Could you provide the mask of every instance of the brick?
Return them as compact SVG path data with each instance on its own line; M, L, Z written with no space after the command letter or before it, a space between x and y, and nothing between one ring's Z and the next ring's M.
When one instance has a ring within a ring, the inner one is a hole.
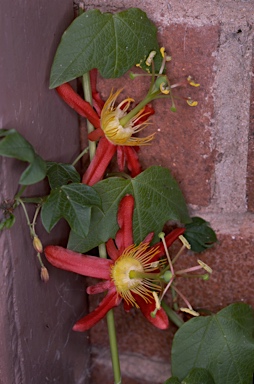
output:
M250 115L250 125L249 129L248 146L248 156L247 177L247 198L248 210L252 212L254 212L254 78L252 75L251 88L251 92ZM253 53L252 66L252 71L254 74L254 55ZM254 50L254 42L253 44L253 52Z

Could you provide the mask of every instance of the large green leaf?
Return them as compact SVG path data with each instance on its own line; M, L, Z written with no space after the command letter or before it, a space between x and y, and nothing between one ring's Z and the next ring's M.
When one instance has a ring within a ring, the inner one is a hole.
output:
M254 370L254 341L253 337L254 323L254 312L252 308L246 304L242 303L236 303L225 308L215 315L204 317L193 318L183 325L176 333L173 341L172 352L172 374L182 380L192 368L196 367L208 369L216 384L251 384Z
M134 65L142 60L153 50L159 51L156 36L156 28L148 18L144 12L136 8L132 8L116 14L102 13L98 10L90 10L82 14L75 19L63 35L55 56L51 71L50 82L50 88L54 88L64 83L83 75L85 73L94 68L98 69L103 77L108 78L120 77L129 69Z
M80 176L78 172L76 171L75 167L70 164L51 162L47 162L47 175L51 189L54 189L62 186L67 184L71 182L75 183L79 183L80 181Z
M133 195L135 199L135 207L133 221L133 233L135 243L140 243L148 233L153 232L155 233L154 241L158 241L157 235L162 229L166 221L171 220L176 220L180 222L185 223L190 221L185 201L177 183L170 173L168 169L157 166L152 166L133 179L111 178L102 181L96 184L94 188L102 198L102 209L103 213L95 209L92 216L90 228L88 235L84 238L77 236L74 232L70 235L68 247L79 252L85 252L114 237L118 228L117 217L118 206L121 199L127 194Z
M52 190L46 201L43 205L41 215L43 224L48 232L52 229L61 218L65 218L74 232L81 236L86 236L89 229L92 207L96 207L100 208L101 204L100 196L97 193L93 188L83 184L74 183L69 185L65 185L59 188Z
M19 183L23 185L30 185L36 183L44 178L46 174L46 163L35 151L31 144L20 134L14 129L7 130L5 129L0 129L0 137L4 137L0 142L0 155L18 159L24 161L31 163L22 174L20 178Z

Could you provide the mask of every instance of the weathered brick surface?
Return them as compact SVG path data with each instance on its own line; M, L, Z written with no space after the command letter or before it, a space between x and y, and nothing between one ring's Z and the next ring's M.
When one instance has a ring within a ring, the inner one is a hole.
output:
M249 131L248 144L249 142L248 149L248 157L247 178L247 196L248 210L254 213L254 76L252 76L251 89L250 115L250 124ZM252 72L254 75L254 57L253 55L252 66ZM253 45L254 47L254 42Z

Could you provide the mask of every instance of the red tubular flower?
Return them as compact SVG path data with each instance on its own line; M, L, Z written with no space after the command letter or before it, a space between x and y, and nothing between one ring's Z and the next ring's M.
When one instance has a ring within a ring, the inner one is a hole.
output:
M103 279L96 285L87 288L87 294L94 294L106 291L107 293L95 310L81 319L74 325L73 329L77 331L85 331L89 329L105 316L110 309L117 306L123 301L125 310L128 310L134 306L140 309L149 322L160 329L166 329L168 326L168 317L162 308L158 310L155 317L151 317L151 312L155 310L156 305L153 293L162 290L155 277L158 275L158 266L156 262L160 257L164 255L164 248L161 242L153 246L148 246L154 234L150 234L137 246L133 244L133 239L132 222L134 206L134 198L130 195L126 195L120 203L117 220L118 218L119 229L116 235L115 242L112 238L106 243L107 253L111 259L104 259L88 255L83 255L67 249L57 246L48 246L45 250L45 255L50 263L59 268L77 273L86 276ZM165 239L168 247L184 232L184 228L179 228L172 231Z
M155 112L151 107L146 106L138 113L123 127L121 126L120 119L125 116L133 99L128 98L123 101L116 107L114 105L117 97L121 91L111 94L108 100L104 103L96 89L96 82L97 70L91 70L91 85L93 101L93 106L81 98L72 88L68 83L64 84L56 88L58 93L64 101L80 115L87 118L93 125L97 129L89 134L88 138L92 141L99 141L95 157L90 164L87 170L83 176L82 182L89 185L93 185L102 179L106 169L115 153L117 152L117 159L119 170L123 171L126 164L133 178L141 172L141 168L137 154L138 147L141 145L147 145L153 138L153 134L145 138L141 138L133 137L133 134L143 129L147 124L147 118Z

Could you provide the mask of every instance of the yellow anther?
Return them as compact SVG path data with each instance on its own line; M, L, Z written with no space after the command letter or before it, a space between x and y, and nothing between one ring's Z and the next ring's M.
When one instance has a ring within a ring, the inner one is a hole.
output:
M152 293L155 300L156 309L159 310L161 309L161 305L158 295L154 290Z
M140 63L138 63L134 66L141 68L141 67Z
M163 59L165 56L165 47L161 47L160 50L160 52Z
M191 86L198 87L200 86L200 84L195 82L191 76L188 76L187 80Z
M156 54L156 51L151 51L149 55L146 60L146 64L147 66L151 66L152 61Z
M194 316L198 317L200 314L192 309L188 308L180 308L181 311L192 315L193 316Z
M201 260L198 259L197 261L201 267L209 273L211 274L212 272L212 268L210 267L205 263Z
M161 93L166 94L166 95L170 93L170 89L169 88L166 84L167 83L161 83L160 85L160 89Z
M198 105L198 102L196 101L194 101L190 99L188 99L187 102L188 105L192 107L194 107Z
M183 244L187 249L191 249L191 245L190 244L187 240L183 235L180 235L179 238Z

